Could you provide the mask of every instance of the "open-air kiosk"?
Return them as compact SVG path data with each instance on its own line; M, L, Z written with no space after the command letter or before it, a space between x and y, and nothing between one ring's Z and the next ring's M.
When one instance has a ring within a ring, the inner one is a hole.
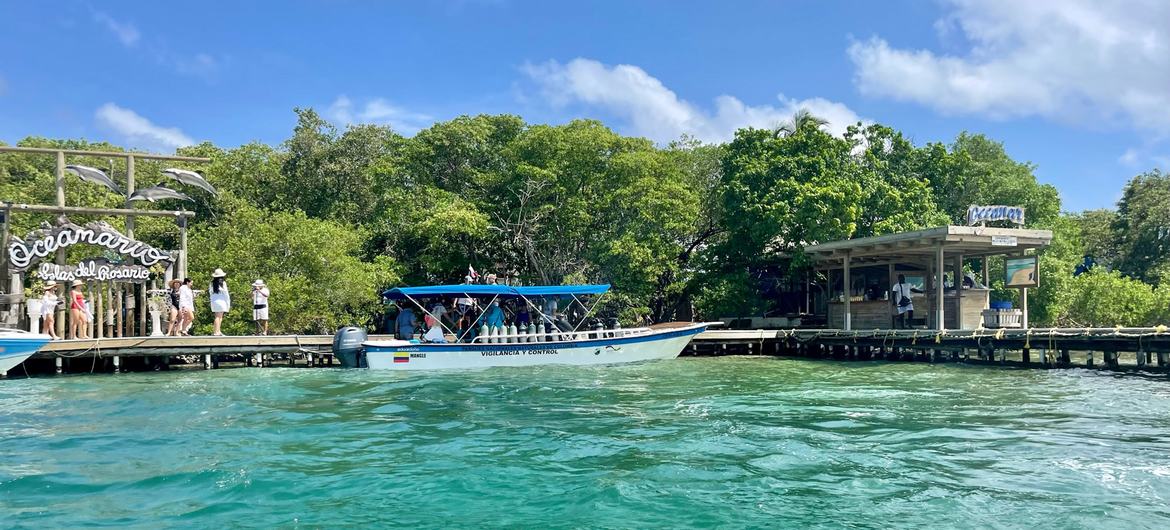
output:
M898 326L897 309L891 291L901 274L913 287L914 317L904 324L910 327L936 329L966 330L987 327L1027 327L1027 288L1038 286L1036 251L1049 246L1053 236L1049 230L980 226L989 221L1003 220L1023 225L1023 208L997 206L972 206L968 213L969 226L945 226L916 231L817 244L805 248L816 270L824 272L829 281L824 286L827 327L846 330L892 329ZM987 257L1005 256L1006 270L1005 286L1021 288L1021 309L998 309L991 306ZM964 264L978 260L981 279L964 273Z

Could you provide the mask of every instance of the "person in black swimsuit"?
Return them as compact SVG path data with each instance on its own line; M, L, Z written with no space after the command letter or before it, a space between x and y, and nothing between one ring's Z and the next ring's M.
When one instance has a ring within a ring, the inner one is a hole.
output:
M175 279L170 282L170 288L167 296L169 311L169 321L166 334L169 336L178 335L179 330L178 328L179 314L179 302L180 298L179 291L182 282L178 279Z

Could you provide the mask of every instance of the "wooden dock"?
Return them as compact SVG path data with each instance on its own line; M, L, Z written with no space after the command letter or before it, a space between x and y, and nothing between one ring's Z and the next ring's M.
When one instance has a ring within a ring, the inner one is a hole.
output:
M797 329L775 330L710 330L696 336L683 352L683 356L758 355L860 361L956 362L1034 368L1088 368L1170 374L1170 328L1109 328L941 331L931 330L875 330ZM252 366L334 366L329 335L134 337L52 342L10 374L35 373L106 372L132 370L162 370L179 366L214 368L223 365ZM391 338L385 335L371 335L370 340Z

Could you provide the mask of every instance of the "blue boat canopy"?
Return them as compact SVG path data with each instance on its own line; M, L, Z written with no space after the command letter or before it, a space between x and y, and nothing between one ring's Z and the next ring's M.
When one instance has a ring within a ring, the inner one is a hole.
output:
M500 297L505 298L562 296L603 294L611 287L607 284L591 285L544 286L522 286L518 287L502 285L457 284L448 285L413 287L402 287L390 289L382 293L383 297L395 300L401 300L411 297Z

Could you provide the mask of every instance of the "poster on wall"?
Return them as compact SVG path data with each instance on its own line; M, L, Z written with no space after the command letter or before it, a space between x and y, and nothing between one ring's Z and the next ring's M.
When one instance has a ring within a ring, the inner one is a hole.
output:
M1010 257L1005 259L1005 286L1016 288L1029 288L1038 287L1039 280L1038 261L1036 256L1027 256L1023 257Z

